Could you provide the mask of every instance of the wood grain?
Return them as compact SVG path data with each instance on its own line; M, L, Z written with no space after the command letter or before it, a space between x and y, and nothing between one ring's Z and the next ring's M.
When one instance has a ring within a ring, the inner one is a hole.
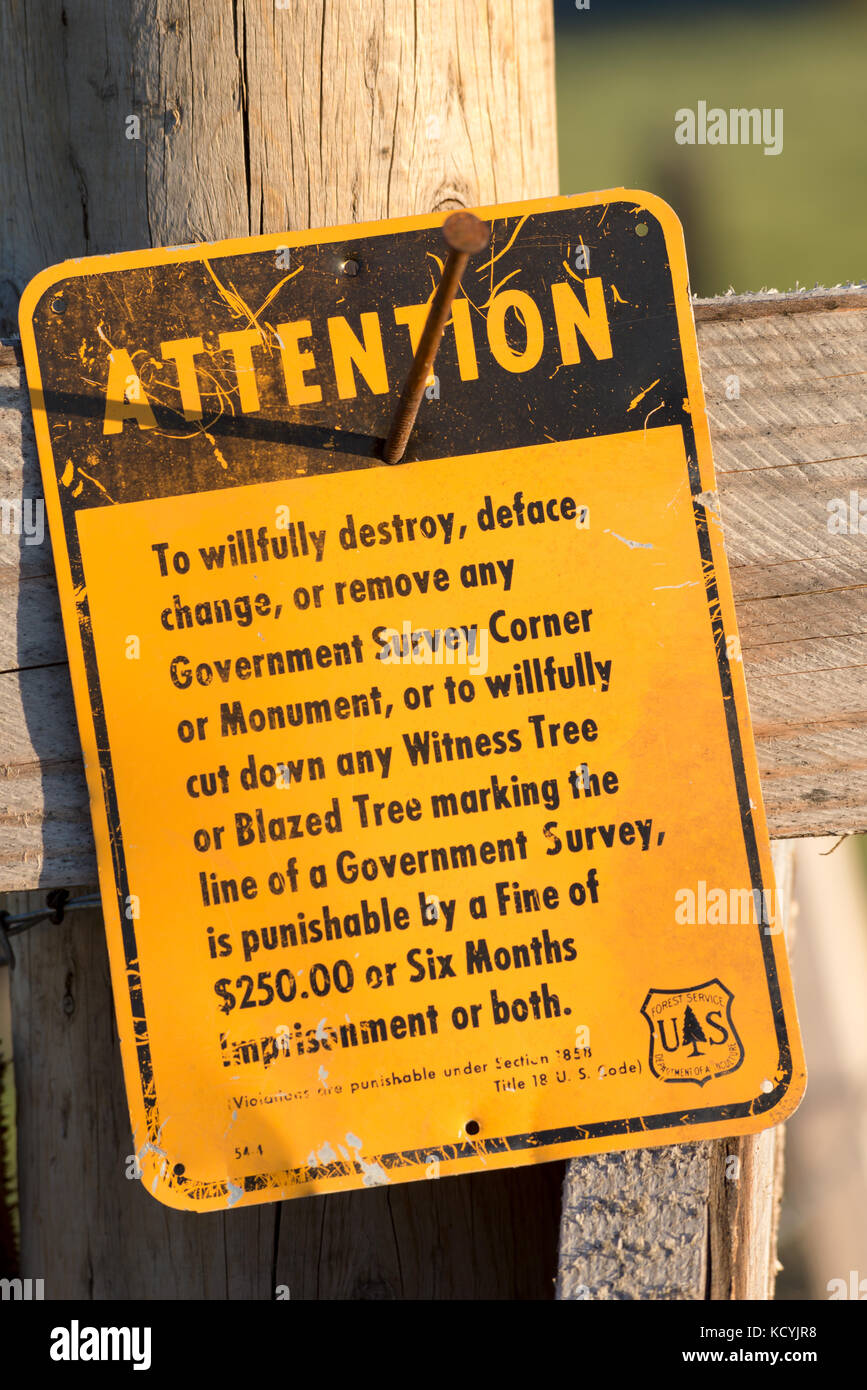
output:
M67 257L386 218L554 194L558 184L553 63L553 14L550 0L516 0L508 5L456 0L431 5L404 0L294 0L284 8L269 0L75 0L40 7L38 24L21 1L0 6L3 100L0 118L0 164L6 175L0 270L8 307L0 338L15 332L17 298L34 273ZM129 117L137 118L139 139L127 139Z
M15 938L16 968L12 975L13 1039L18 1110L19 1201L22 1218L21 1268L31 1277L45 1278L45 1299L272 1298L273 1212L266 1208L204 1218L185 1218L153 1201L140 1182L126 1178L132 1144L117 1043L101 912L83 910L59 926L44 923ZM11 912L33 910L33 894L10 894L4 904Z
M705 1297L708 1266L707 1222L714 1144L696 1143L570 1161L564 1186L557 1298L570 1301L599 1300L699 1300Z
M719 492L764 797L772 836L785 837L863 831L867 826L867 787L862 735L867 709L864 675L867 647L867 587L864 562L864 534L831 534L829 502L867 496L867 310L844 306L864 301L862 291L838 291L839 308L788 314L785 302L758 318L699 322L698 333Z
M736 294L732 293L712 298L693 297L692 304L696 322L703 322L764 317L782 312L788 315L825 310L867 308L867 285L863 283L842 285L829 289L817 286L813 289L782 293L776 290Z
M295 0L284 9L267 0L73 0L41 7L38 24L21 1L0 6L0 163L8 175L0 235L0 336L14 334L19 294L34 272L70 256L366 220L557 193L551 0L516 0L506 7L477 0L446 0L434 7L403 0ZM195 1217L161 1207L124 1174L131 1143L121 1077L101 915L94 911L17 936L13 994L24 1276L44 1278L46 1299L273 1299L282 1283L294 1298L552 1298L563 1164L417 1184L392 1192L360 1192ZM0 886L93 883L95 863L48 544L28 547L0 534L0 779ZM0 498L41 495L31 430L16 354L0 348ZM44 895L12 893L4 906L31 911ZM140 140L126 140L128 116L138 117Z

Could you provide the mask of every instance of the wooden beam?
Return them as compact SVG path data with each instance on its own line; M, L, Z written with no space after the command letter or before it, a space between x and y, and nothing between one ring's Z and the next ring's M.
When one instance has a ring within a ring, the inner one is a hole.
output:
M804 299L795 295L796 315L788 311L790 296L782 296L759 317L702 319L698 327L719 491L764 795L772 836L789 837L867 829L867 784L864 779L863 730L867 715L863 672L867 655L867 592L863 564L863 535L831 533L828 504L856 492L867 497L867 313L862 290L835 292L836 309L803 310Z
M829 289L817 286L813 289L781 293L775 290L737 294L732 293L712 298L693 297L693 309L696 322L703 322L758 318L781 313L789 315L805 312L830 311L841 309L867 308L867 285L853 283Z
M699 303L698 335L721 503L766 806L772 836L780 838L867 830L867 783L863 739L867 710L863 673L867 660L867 589L863 569L863 535L830 533L828 502L856 491L867 498L867 308L862 290L842 290L809 296L738 296L737 316L730 315L732 297ZM94 879L95 859L49 544L27 546L16 536L0 534L0 821L0 888L16 889ZM42 495L28 404L17 348L0 346L0 496L10 499Z
M560 1300L719 1301L772 1299L776 1277L777 1225L781 1192L784 1126L754 1136L626 1152L570 1161L564 1185L557 1292Z

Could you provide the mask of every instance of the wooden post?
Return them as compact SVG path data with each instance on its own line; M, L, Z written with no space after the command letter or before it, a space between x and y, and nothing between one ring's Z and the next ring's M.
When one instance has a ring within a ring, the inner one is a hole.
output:
M390 0L372 10L363 0L152 0L67 0L34 19L22 7L2 7L0 162L9 175L0 252L0 334L13 334L16 297L35 271L70 256L376 219L552 194L557 191L551 0L521 0L508 7L452 0L431 7ZM272 1298L281 1283L297 1298L550 1297L553 1290L562 1164L285 1204L201 1218L162 1209L124 1171L130 1145L100 914L82 912L59 927L39 927L17 939L13 990L24 1270L45 1279L46 1298ZM16 537L1 537L2 557L18 603L6 606L4 670L17 673L2 713L14 762L23 738L32 740L37 763L4 782L3 884L17 888L92 881L93 854L63 659L49 545L19 548ZM36 797L67 848L49 859L28 844L26 802ZM58 720L64 721L64 754L52 764L50 748ZM5 420L31 446L27 411ZM6 447L3 496L20 483ZM9 907L34 904L13 893Z

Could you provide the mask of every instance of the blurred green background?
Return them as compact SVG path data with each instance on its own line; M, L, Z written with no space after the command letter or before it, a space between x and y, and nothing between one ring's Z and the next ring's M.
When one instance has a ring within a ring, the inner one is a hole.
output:
M867 5L862 1L801 3L797 0L693 0L690 4L651 0L590 0L590 9L577 11L573 0L555 0L560 186L564 195L622 185L657 192L673 205L684 225L693 292L704 296L769 288L784 290L864 280L867 275L865 145L867 126ZM675 111L696 106L701 99L709 107L783 108L783 152L766 156L761 145L688 146L675 143Z
M780 291L867 280L867 172L864 150L867 131L867 4L862 0L691 0L590 0L590 9L578 11L573 0L555 0L560 187L565 194L622 186L657 192L673 206L683 221L693 292L702 296L774 288ZM864 1239L867 1232L867 1052L862 1023L844 1036L838 1029L840 971L862 988L867 969L867 836L853 836L837 847L833 840L801 842L796 850L793 970L810 1077L805 1102L786 1127L786 1176L780 1226L777 1299L827 1299L831 1277L867 1276ZM783 108L783 149L778 156L765 155L762 145L679 145L675 140L675 113L701 101L709 108Z

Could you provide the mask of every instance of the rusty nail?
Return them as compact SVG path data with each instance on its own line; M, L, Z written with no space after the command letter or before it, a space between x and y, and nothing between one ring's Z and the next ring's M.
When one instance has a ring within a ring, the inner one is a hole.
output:
M484 249L490 238L490 228L470 211L460 211L449 216L443 225L443 236L449 248L441 279L436 291L381 455L387 464L397 463L403 457L454 299L470 256Z

